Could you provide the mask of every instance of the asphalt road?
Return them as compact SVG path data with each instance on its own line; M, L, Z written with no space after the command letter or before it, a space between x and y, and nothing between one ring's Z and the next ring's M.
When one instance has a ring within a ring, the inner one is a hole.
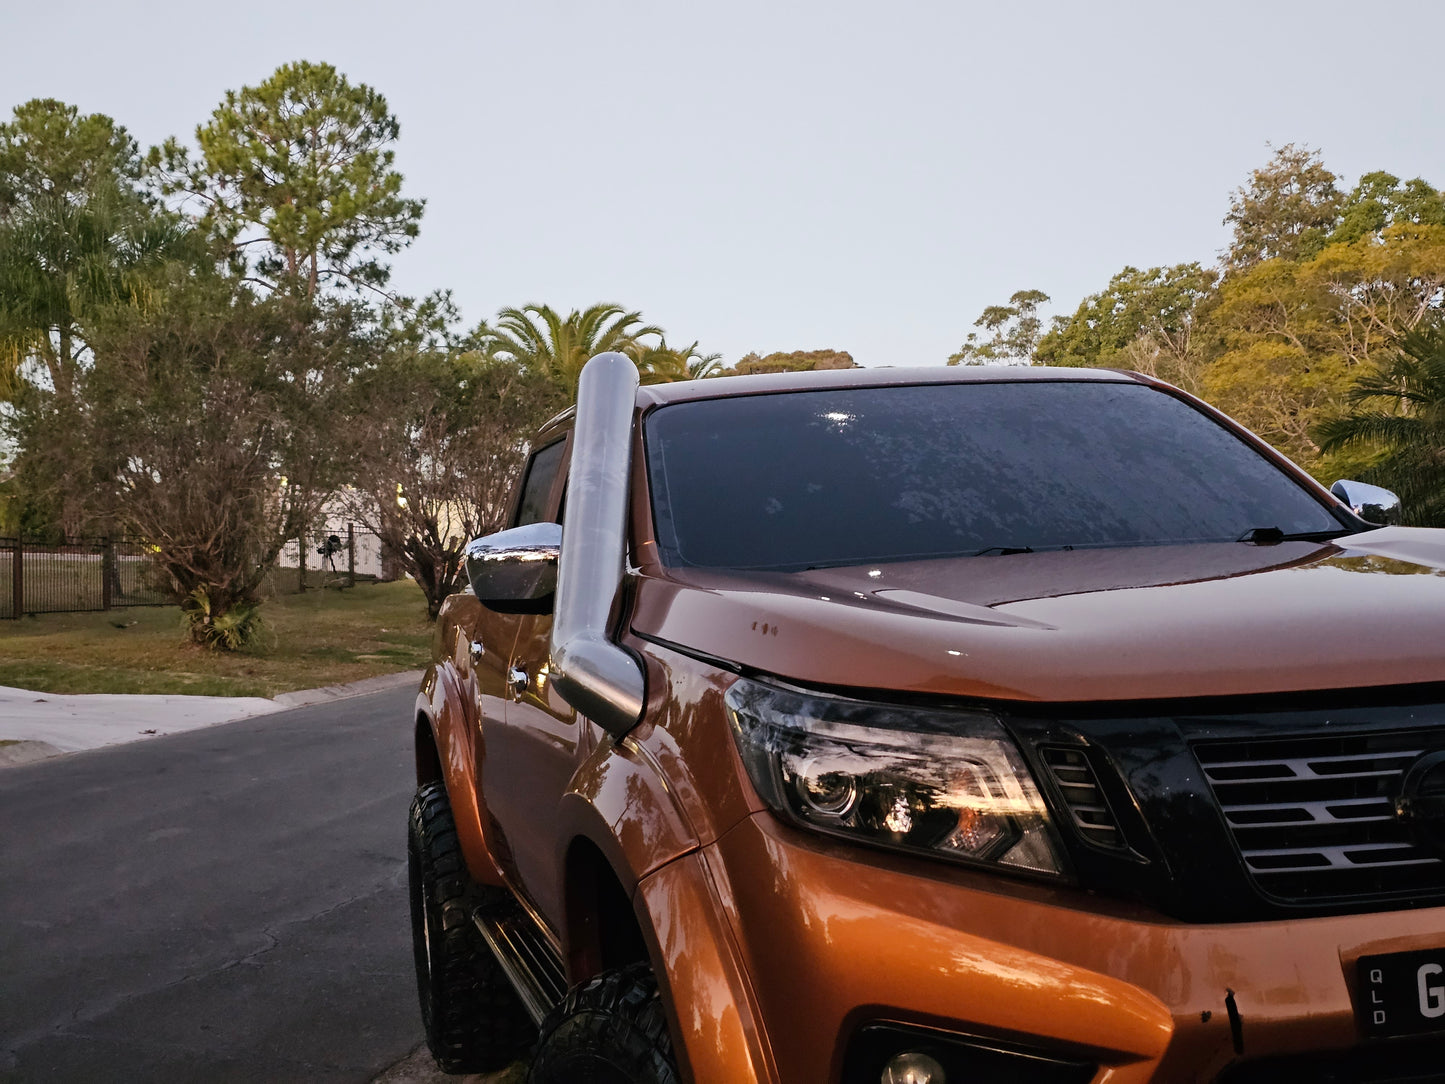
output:
M365 1082L415 1048L422 1036L410 956L405 879L405 817L414 779L407 719L413 691L400 689L0 770L0 1082L18 1082L353 1082Z

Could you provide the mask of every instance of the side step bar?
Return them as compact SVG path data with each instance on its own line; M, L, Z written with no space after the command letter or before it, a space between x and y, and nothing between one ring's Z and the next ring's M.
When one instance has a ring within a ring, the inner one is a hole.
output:
M516 991L526 1010L536 1024L540 1025L544 1017L565 998L567 986L563 962L550 940L530 917L518 907L498 913L480 909L473 914L473 922Z

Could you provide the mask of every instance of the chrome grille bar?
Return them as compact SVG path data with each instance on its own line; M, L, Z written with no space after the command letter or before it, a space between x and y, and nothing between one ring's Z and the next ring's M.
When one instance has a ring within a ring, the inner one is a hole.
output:
M1206 764L1204 768L1213 784L1284 782L1302 779L1350 779L1398 775L1409 762L1423 754L1424 750L1407 750L1373 754L1317 756L1226 761ZM1378 761L1400 761L1400 766L1357 772L1321 772L1316 770L1315 765ZM1224 774L1231 770L1275 768L1286 768L1290 774L1267 776L1254 775L1234 776Z
M1310 824L1353 824L1393 821L1393 814L1388 799L1377 797L1350 799L1333 799L1263 804L1221 805L1231 825L1241 828L1298 827ZM1289 818L1284 820L1260 821L1241 819L1239 815L1249 813L1278 813L1287 810L1298 810L1308 814L1308 819ZM1339 817L1332 811L1343 807L1354 808L1380 807L1384 812L1378 815Z
M1366 867L1412 865L1442 864L1440 859L1421 856L1419 850L1408 844L1381 843L1317 847L1246 850L1241 852L1256 872L1269 873L1302 869L1352 869ZM1270 857L1294 857L1317 857L1323 861L1305 866L1256 866L1254 859ZM1357 861L1349 855L1366 853L1391 852L1404 854L1406 857L1376 861Z

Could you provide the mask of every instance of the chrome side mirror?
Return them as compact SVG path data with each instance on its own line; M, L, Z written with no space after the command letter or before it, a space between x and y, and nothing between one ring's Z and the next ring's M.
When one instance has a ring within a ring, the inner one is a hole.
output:
M1342 479L1333 483L1330 492L1348 506L1361 518L1370 523L1382 526L1396 524L1400 521L1401 505L1400 498L1391 490L1363 482Z
M561 524L540 521L478 538L468 544L465 551L467 573L474 593L483 604L496 611L507 613L551 613L555 593L562 532Z

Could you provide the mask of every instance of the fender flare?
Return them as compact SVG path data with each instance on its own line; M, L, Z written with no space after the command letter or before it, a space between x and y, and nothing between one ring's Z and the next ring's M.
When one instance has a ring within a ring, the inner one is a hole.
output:
M559 867L567 872L565 929L562 933L571 981L590 977L577 972L584 962L599 958L595 947L582 941L607 935L585 910L590 898L572 878L588 874L571 861L579 840L591 844L631 902L633 916L661 988L674 1033L682 1040L678 1054L698 1082L749 1079L775 1083L776 1073L750 988L694 831L658 766L644 746L630 736L619 743L604 741L579 769L558 806ZM699 921L676 922L683 910ZM722 989L730 992L725 1004L716 1001ZM700 1020L718 1021L700 1029ZM716 1042L720 1029L727 1041Z
M634 895L638 881L657 868L698 848L698 837L650 754L631 737L619 742L604 740L579 767L557 807L558 868L566 870L568 853L575 841L582 838L594 844L602 853L629 898Z
M462 852L470 874L479 883L502 886L505 882L481 799L472 747L456 738L457 728L468 725L458 678L450 665L444 662L429 669L417 699L418 726L427 726L438 757Z

